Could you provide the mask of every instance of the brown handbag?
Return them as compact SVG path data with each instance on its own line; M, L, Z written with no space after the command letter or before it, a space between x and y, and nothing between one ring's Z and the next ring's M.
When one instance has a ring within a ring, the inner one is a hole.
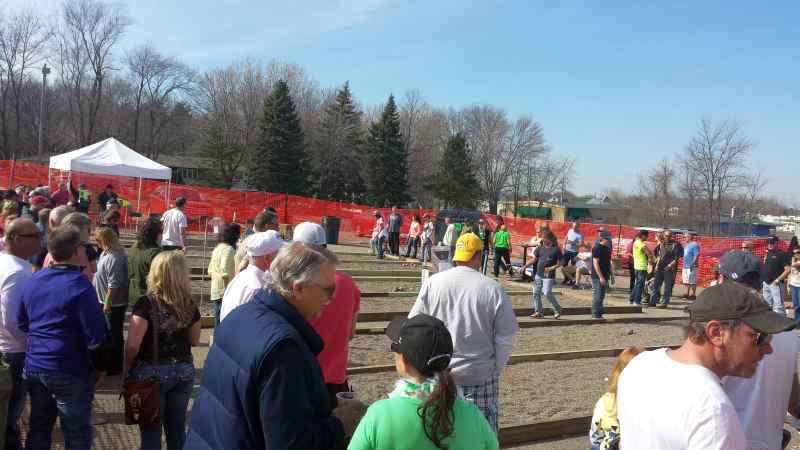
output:
M154 376L143 380L128 379L126 372L121 394L124 399L125 413L125 424L130 425L146 425L158 423L160 419L160 383L158 378ZM153 324L152 334L153 338L153 366L158 365L158 340L159 320L156 302L148 296L151 307L151 320Z

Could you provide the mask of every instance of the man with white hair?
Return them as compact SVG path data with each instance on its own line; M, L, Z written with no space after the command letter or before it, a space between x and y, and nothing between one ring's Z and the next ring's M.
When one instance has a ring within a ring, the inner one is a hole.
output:
M270 268L270 279L266 289L260 291L253 300L236 309L215 329L216 339L208 354L202 383L192 409L191 422L184 450L229 449L304 449L333 450L346 446L346 436L351 436L365 408L359 400L341 400L335 408L329 401L317 356L325 345L309 323L318 318L335 292L336 256L322 246L293 242L281 249Z
M335 292L330 302L322 312L319 318L311 321L311 325L324 341L324 347L317 357L322 370L331 404L337 405L336 393L351 391L347 378L346 370L349 353L349 343L354 335L358 312L360 305L360 291L351 276L345 272L337 270L335 277ZM326 248L326 234L324 229L319 223L305 222L294 227L293 241Z
M241 305L250 301L256 293L263 288L270 265L278 252L283 247L284 242L275 230L254 234L248 238L244 244L246 248L249 263L247 267L236 275L226 288L223 295L220 313L220 322L231 312Z

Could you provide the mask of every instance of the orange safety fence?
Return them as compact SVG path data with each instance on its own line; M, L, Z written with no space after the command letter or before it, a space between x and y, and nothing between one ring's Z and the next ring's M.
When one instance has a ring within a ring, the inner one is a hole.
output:
M176 184L169 186L169 200L166 199L168 186L165 181L141 180L141 198L139 199L139 179L135 178L71 172L70 177L74 186L84 182L95 200L89 214L97 214L96 196L110 183L119 197L127 201L122 211L125 223L133 223L132 217L138 215L160 214L173 205L176 198L182 196L187 199L186 214L190 220L190 229L200 231L207 227L207 220L214 218L243 223L268 206L275 208L282 223L296 224L305 221L320 222L323 216L334 216L340 219L340 242L364 242L369 240L374 223L373 207L353 203L329 201L279 193L249 192ZM754 253L763 258L766 248L766 239L746 237L738 238L697 236L700 248L698 283L706 286L713 278L713 268L722 254L729 249L739 249L743 241L752 241ZM26 184L34 187L49 182L53 193L59 180L66 176L54 170L49 176L47 166L29 162L0 160L0 186L12 187L18 184ZM539 225L547 224L562 244L571 224L546 220L503 217L512 236L513 254L520 258L522 254L522 244L526 243L534 236ZM582 223L581 230L586 242L593 243L596 239L600 228L605 226L614 238L614 258L626 259L626 248L638 231L634 226ZM404 220L401 232L407 233L413 215L437 215L437 209L398 209ZM497 227L497 216L484 215L492 230ZM651 232L648 242L652 249L655 244L655 236ZM384 219L388 219L391 209L381 208ZM678 236L678 240L683 244L685 236Z

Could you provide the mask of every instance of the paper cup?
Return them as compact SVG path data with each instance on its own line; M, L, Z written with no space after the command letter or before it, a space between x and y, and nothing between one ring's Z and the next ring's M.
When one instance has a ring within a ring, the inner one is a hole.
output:
M336 398L339 400L353 400L356 398L354 393L349 391L345 391L347 392L340 392L336 393Z

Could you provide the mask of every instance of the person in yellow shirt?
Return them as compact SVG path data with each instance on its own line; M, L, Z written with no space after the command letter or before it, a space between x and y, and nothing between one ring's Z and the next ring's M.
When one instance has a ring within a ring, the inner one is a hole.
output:
M235 223L232 223L224 225L218 236L218 244L214 249L211 256L208 267L208 274L211 279L210 299L214 307L215 319L215 327L219 324L221 304L225 289L235 274L235 257L237 240L239 240L241 229L240 225Z
M608 450L617 449L620 436L620 429L617 417L617 403L616 396L619 377L623 370L634 357L646 349L639 347L627 347L619 356L615 362L610 375L608 390L596 403L591 422L589 436L592 450Z
M653 252L647 247L646 243L649 233L647 230L640 230L635 239L632 250L635 279L634 287L630 294L629 300L631 304L641 305L641 301L644 290L645 281L648 269L648 264L653 258Z

